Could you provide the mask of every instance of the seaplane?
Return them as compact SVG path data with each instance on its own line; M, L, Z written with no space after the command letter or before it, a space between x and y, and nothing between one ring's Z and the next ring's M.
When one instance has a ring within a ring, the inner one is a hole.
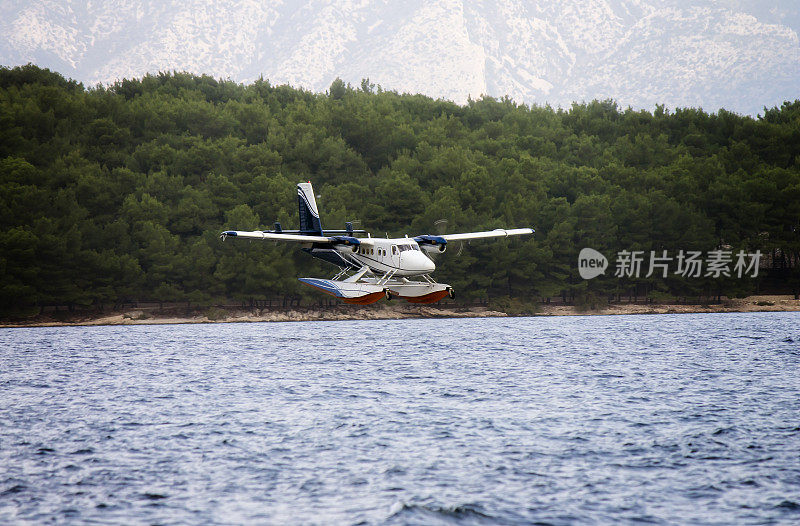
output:
M488 231L439 235L423 234L412 237L392 238L373 237L363 230L354 230L351 222L345 223L345 230L323 230L311 181L297 184L300 230L283 230L279 222L275 222L273 230L263 231L224 230L219 236L223 241L228 238L299 243L302 250L314 257L335 265L339 270L331 279L309 278L297 278L303 283L350 304L368 305L383 299L401 298L411 303L425 304L436 302L446 297L454 298L452 286L436 282L430 275L437 268L430 255L444 252L450 242L533 234L533 228L499 229Z

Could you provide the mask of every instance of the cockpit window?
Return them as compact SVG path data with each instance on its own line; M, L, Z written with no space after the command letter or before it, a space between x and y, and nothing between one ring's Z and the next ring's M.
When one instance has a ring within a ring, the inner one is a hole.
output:
M402 245L398 245L400 252L411 250L419 250L419 247L415 245L408 244L404 244Z

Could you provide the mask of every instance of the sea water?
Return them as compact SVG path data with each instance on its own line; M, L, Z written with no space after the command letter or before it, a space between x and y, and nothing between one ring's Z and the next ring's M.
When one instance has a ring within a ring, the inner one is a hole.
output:
M0 329L0 523L38 523L497 524L650 523L757 524L800 524L800 316L796 312L627 316L600 316L42 328Z

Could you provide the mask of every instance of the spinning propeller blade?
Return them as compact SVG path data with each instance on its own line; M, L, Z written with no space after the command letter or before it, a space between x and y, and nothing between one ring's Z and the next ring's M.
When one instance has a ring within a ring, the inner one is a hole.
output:
M442 218L434 222L434 230L437 235L442 236L447 234L448 222L447 218ZM459 244L455 257L460 257L463 252L464 247L464 243L462 240Z

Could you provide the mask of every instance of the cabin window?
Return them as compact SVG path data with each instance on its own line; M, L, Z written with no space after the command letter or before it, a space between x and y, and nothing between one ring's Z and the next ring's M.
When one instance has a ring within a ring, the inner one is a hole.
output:
M396 245L392 245L392 254L395 255L397 254L397 247Z

